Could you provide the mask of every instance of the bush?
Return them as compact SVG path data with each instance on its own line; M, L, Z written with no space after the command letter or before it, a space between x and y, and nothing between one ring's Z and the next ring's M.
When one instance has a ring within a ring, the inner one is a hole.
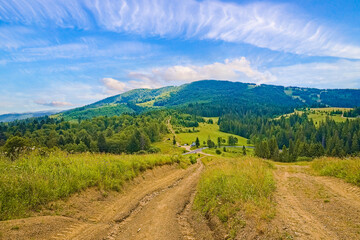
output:
M222 153L221 150L217 149L216 150L216 154L220 155Z
M161 149L157 147L151 147L146 151L149 153L157 153L161 151Z
M7 140L3 148L3 151L6 152L7 156L11 157L13 159L19 156L19 154L27 150L28 147L30 147L30 143L29 140L26 139L21 137L16 136Z
M197 161L195 156L191 155L190 158L190 160L191 164L195 164Z

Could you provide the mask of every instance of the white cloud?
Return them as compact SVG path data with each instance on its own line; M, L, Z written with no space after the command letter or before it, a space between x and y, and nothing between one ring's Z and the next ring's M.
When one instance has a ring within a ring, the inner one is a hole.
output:
M36 104L50 107L54 107L56 108L61 107L59 108L64 107L73 106L73 104L68 102L56 101L46 102L39 100L38 100L34 102L36 103Z
M145 83L152 84L152 87L155 83L158 85L180 84L200 80L208 79L227 80L234 81L251 82L259 84L272 81L274 77L268 72L261 72L251 66L250 62L244 57L232 60L226 59L224 63L216 62L211 64L199 66L195 65L181 66L181 65L164 68L155 68L148 72L140 73L142 72L130 72L128 76L132 79L137 79Z
M126 84L117 80L116 80L112 78L104 78L101 80L104 85L108 90L110 92L123 92L127 90L128 90L128 88Z
M331 63L311 63L292 65L293 66L280 67L269 69L272 75L276 76L276 79L272 79L271 83L279 85L304 87L325 88L360 88L360 61L341 60Z
M92 1L84 0L69 0L65 1L47 0L0 0L0 20L11 23L50 25L56 25L62 27L74 27L84 29L90 29L94 27L94 23L102 28L110 31L131 33L150 36L158 36L168 38L177 37L189 39L206 39L248 43L260 47L299 54L342 57L347 58L360 58L360 46L341 39L342 33L334 30L336 28L315 21L298 10L294 10L290 5L258 2L250 4L239 4L208 0L203 1L187 0L178 1L172 0L96 0Z
M133 78L134 79L139 79L137 80L132 80L125 82L120 81L112 78L105 78L101 79L101 81L104 85L106 89L106 93L112 95L113 95L125 92L134 89L142 88L146 88L149 89L162 87L163 85L151 80L146 77L145 78L140 74L138 75L134 73Z
M117 93L126 91L136 88L157 88L162 86L175 85L201 80L210 79L237 81L260 84L273 84L287 86L309 87L320 88L360 88L360 61L339 60L335 62L327 63L321 63L317 62L270 68L265 71L260 71L255 68L251 64L245 57L230 60L226 59L223 63L217 62L206 65L191 65L183 66L181 65L164 68L155 68L148 71L138 72L131 72L127 75L133 81L125 82L121 82L121 87L116 88L108 86L108 89L112 89L117 91ZM119 81L112 79L116 83L120 83Z

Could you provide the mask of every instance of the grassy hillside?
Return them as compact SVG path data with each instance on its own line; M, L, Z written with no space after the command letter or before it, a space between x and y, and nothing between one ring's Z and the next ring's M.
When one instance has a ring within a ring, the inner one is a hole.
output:
M250 145L248 144L247 143L247 139L240 136L238 136L222 132L219 129L219 125L217 125L217 122L218 118L212 118L214 123L213 124L203 123L199 123L199 127L194 128L195 132L193 132L193 128L185 128L183 127L179 128L175 128L177 141L181 144L187 144L189 145L196 140L197 136L199 138L201 146L207 146L203 142L208 140L209 136L211 140L217 144L217 140L219 136L227 142L221 144L223 145L227 145L229 136L236 136L238 139L238 143L236 144L240 146L245 145ZM209 118L204 118L207 119L211 119ZM190 132L187 131L192 131Z
M325 122L326 118L330 118L336 122L344 122L348 119L351 120L356 118L347 117L343 117L344 113L351 111L352 108L327 107L329 108L312 108L304 110L295 110L293 113L281 115L283 116L288 117L294 114L298 114L300 115L304 113L306 113L307 114L309 119L311 119L315 122L316 126L319 126L320 122ZM281 116L276 118L274 119L280 119Z

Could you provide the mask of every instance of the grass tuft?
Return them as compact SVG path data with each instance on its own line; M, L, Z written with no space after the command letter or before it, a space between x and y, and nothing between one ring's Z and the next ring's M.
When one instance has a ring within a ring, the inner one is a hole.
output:
M311 163L311 167L317 174L325 176L331 176L343 179L348 182L356 185L360 187L360 158L354 158L344 159L329 157L321 157L323 158L316 159Z
M21 157L13 162L3 157L0 157L0 220L5 220L27 216L31 210L35 210L40 206L49 202L67 197L86 188L95 186L102 190L113 190L120 191L125 182L132 179L144 171L159 166L167 164L179 163L183 168L191 164L189 159L179 156L162 155L158 154L148 155L121 155L99 154L81 153L83 154L68 154L60 151L52 153L48 156L43 157L35 153Z
M200 211L206 216L216 216L224 225L229 232L230 236L235 237L237 230L246 225L246 220L250 218L258 218L258 220L269 220L273 218L275 213L274 206L271 198L272 194L275 189L275 184L272 172L272 166L260 159L252 157L242 157L244 158L229 159L219 158L210 162L199 183L198 190L195 200L195 208Z

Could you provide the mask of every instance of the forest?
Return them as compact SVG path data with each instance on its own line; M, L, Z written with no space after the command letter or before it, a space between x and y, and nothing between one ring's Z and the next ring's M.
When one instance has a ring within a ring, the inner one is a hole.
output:
M141 151L154 152L158 152L159 149L151 147L151 143L159 141L163 135L168 131L164 120L166 116L165 112L158 111L139 115L131 115L125 114L120 116L106 117L98 117L91 119L72 121L67 121L60 119L45 117L0 124L0 146L3 146L3 151L10 156L18 155L17 151L26 149L30 149L34 147L48 149L58 148L70 152L105 152L118 154L121 153L132 153Z
M360 119L352 120L347 120L344 122L336 122L328 117L324 122L320 122L318 128L315 124L313 120L308 118L308 115L305 113L301 115L294 114L287 118L283 117L277 120L259 116L241 116L233 114L226 115L220 118L219 123L221 131L236 134L250 139L251 143L255 144L256 148L256 155L260 157L271 159L278 161L291 162L299 160L307 160L324 155L329 156L343 157L349 155L359 155L360 143L358 139L360 135Z

